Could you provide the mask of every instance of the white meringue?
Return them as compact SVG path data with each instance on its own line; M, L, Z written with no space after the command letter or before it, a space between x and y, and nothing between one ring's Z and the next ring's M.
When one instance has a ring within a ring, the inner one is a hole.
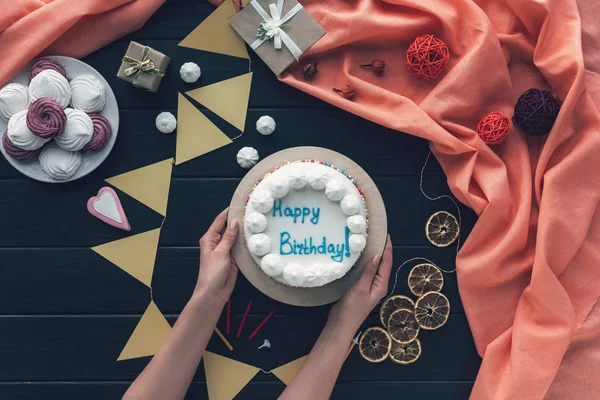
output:
M340 206L343 213L350 216L357 214L360 210L360 202L359 198L353 195L347 195L343 197L340 203Z
M326 268L324 264L319 263L315 263L309 267L306 273L307 277L306 279L308 286L317 287L322 286L328 282L330 275Z
M324 189L329 179L328 173L320 169L316 168L309 172L308 177L308 182L311 187L316 190L320 190Z
M354 252L360 252L365 248L366 244L366 239L364 235L360 234L354 234L349 237L349 245L350 249Z
M86 113L81 110L66 108L65 112L67 119L63 133L55 138L56 143L63 149L69 151L79 151L91 140L93 133L93 123L90 117Z
M325 189L325 193L328 198L333 201L339 201L345 196L346 192L346 188L344 184L340 181L336 179L331 179L327 184Z
M192 62L186 62L181 66L180 71L180 75L181 79L187 83L194 83L200 78L201 74L201 69L196 63Z
M334 262L330 264L329 269L329 273L331 277L331 280L335 280L340 278L344 276L348 270L349 268L344 265L343 263L338 262Z
M283 273L284 281L291 286L299 286L303 285L307 278L306 271L302 265L297 263L290 263L284 268Z
M290 186L289 181L286 177L274 177L272 184L271 182L270 190L271 194L274 199L279 199L284 197L289 191Z
M20 111L28 109L29 101L28 90L27 86L17 83L9 83L0 89L0 117L7 121L15 114Z
M358 233L356 234L365 233L366 231L366 219L359 215L355 215L347 218L347 225L349 229L352 233Z
M251 200L253 208L257 211L263 214L269 212L272 208L274 203L274 199L269 191L259 189L254 191L251 196Z
M261 261L261 269L269 276L273 277L281 274L284 270L284 266L280 256L276 254L271 253L264 256Z
M43 171L51 177L57 180L66 180L74 175L82 163L82 155L78 152L70 152L62 149L53 143L43 148L39 156L39 160Z
M249 238L248 243L248 247L251 253L257 256L263 256L269 252L271 248L271 242L269 236L263 233L259 233L254 235Z
M292 169L288 176L289 178L289 183L292 188L297 189L301 189L305 187L308 181L305 171L302 168Z
M58 102L64 109L68 106L71 99L71 88L66 78L61 74L53 70L48 69L41 72L32 79L29 85L29 98L31 102L43 97L47 97Z
M266 229L267 225L267 218L262 214L258 212L252 212L245 217L245 225L248 230L253 233L261 233Z
M165 134L171 133L175 130L177 125L177 121L175 117L172 113L168 112L161 112L156 116L155 122L157 129L161 132Z
M92 75L80 75L70 80L71 96L71 103L74 108L79 109L87 113L96 113L102 110L106 103L106 94L104 84Z
M51 139L42 138L32 133L27 126L26 122L27 110L22 110L13 115L10 119L7 126L7 134L9 139L12 144L21 149L30 151L35 150L41 147Z
M256 149L249 147L244 147L240 149L236 156L238 164L243 168L247 169L251 169L255 165L256 165L259 159L259 155Z
M267 115L263 116L262 116L257 120L256 124L256 128L258 132L262 135L270 135L274 132L276 128L276 124L274 119L271 117Z

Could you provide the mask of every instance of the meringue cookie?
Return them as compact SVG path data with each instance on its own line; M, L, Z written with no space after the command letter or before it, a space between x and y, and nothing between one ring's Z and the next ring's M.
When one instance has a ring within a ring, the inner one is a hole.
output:
M284 270L284 266L280 256L276 254L271 253L264 256L261 261L261 269L269 276L273 277L281 274Z
M343 197L340 203L340 206L343 213L350 216L357 214L360 210L360 202L359 198L353 195L347 195Z
M267 225L267 218L262 214L258 212L252 212L245 217L245 225L248 230L253 233L261 233L266 229Z
M266 116L262 116L257 120L256 124L256 128L258 132L262 135L270 135L275 131L276 127L276 125L275 121L272 117L265 115Z
M289 183L292 188L297 189L301 189L306 186L308 180L305 172L304 169L299 168L294 170L293 170L289 173L288 178L289 176Z
M339 201L345 196L346 192L346 188L344 184L340 181L336 179L332 179L326 184L325 193L327 198L333 201Z
M265 190L255 190L252 194L251 199L252 205L255 210L263 214L269 212L273 206L274 200L270 192Z
M67 108L65 112L67 120L63 134L55 138L56 143L63 149L69 151L78 151L91 141L94 130L92 119L83 111L75 109Z
M155 122L157 129L161 132L165 134L171 133L175 130L177 125L177 121L175 117L172 113L168 112L161 112L156 116Z
M72 152L64 150L53 143L43 148L39 156L39 160L43 171L51 177L57 180L66 180L74 175L82 163L82 155L78 152Z
M50 59L38 59L32 66L30 70L29 79L29 83L37 75L41 72L45 70L53 70L66 77L66 71L62 65Z
M307 278L306 270L303 267L303 266L297 263L291 263L284 267L283 273L284 281L292 286L299 286L303 285Z
M17 112L27 109L29 102L28 88L26 86L16 83L9 83L0 89L0 117L7 121Z
M26 123L27 110L19 111L11 117L8 123L7 132L8 138L13 145L21 149L30 151L35 150L41 147L50 140L37 136L31 132Z
M279 199L284 197L289 191L290 186L288 180L284 177L274 177L270 188L271 194L274 199Z
M244 147L240 149L236 156L238 164L243 168L247 169L251 169L257 163L259 159L259 155L256 149L249 147Z
M17 147L11 143L7 133L5 133L2 138L2 145L6 153L13 158L17 160L26 160L37 156L42 149L33 150L31 151L27 150L23 150Z
M181 79L187 83L192 83L197 81L201 75L201 70L199 66L195 63L191 62L187 62L182 65L180 69L180 75Z
M307 276L306 280L308 285L313 287L317 287L322 286L328 282L330 275L326 268L323 264L319 263L315 263L309 267L306 274Z
M354 252L360 252L365 248L366 244L366 239L364 235L360 234L354 234L349 237L349 245L350 249Z
M55 70L47 69L42 71L33 78L29 86L29 97L31 102L43 97L48 97L58 102L63 108L67 107L71 99L71 88L66 78Z
M365 233L366 231L366 219L359 215L355 215L347 218L347 225L349 229L352 233L358 233L356 234Z
M36 135L45 139L51 139L63 133L65 128L67 117L61 105L57 102L51 99L43 97L35 101L29 106L26 121L28 128Z
M320 169L314 169L309 173L308 178L308 182L311 187L316 190L320 190L324 189L329 179L328 173Z
M106 103L105 85L92 75L80 75L70 80L71 96L71 103L74 108L79 109L87 113L96 113L102 110Z
M257 256L263 256L269 252L271 248L271 242L269 236L263 233L259 233L254 235L249 238L248 243L248 247L251 253Z
M90 119L92 120L93 126L93 132L91 140L84 146L82 150L87 151L97 151L104 147L109 140L112 135L112 128L110 122L106 118L99 114L89 114Z

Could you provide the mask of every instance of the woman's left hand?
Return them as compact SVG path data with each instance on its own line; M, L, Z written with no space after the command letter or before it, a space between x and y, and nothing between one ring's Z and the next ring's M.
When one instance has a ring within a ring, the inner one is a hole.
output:
M236 240L239 224L237 220L233 220L230 225L226 228L228 210L226 209L218 215L206 233L200 240L200 262L199 275L194 294L202 294L211 297L221 305L225 305L229 299L234 288L238 272L238 268L233 261L230 254L231 249Z

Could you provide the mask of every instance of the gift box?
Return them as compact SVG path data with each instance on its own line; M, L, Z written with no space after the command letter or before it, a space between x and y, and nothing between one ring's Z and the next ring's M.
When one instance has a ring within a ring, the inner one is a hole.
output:
M252 0L237 14L230 19L230 24L246 42L277 76L281 73L327 32L323 29L297 0Z
M149 47L136 42L132 41L129 46L120 66L117 77L132 83L135 86L153 92L157 91L164 75L166 69L170 62L170 58L162 53Z

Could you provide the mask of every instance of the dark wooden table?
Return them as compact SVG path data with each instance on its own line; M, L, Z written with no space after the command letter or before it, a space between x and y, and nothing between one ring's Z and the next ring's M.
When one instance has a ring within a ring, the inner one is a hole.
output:
M104 185L103 179L174 156L176 135L163 135L155 129L154 118L161 110L176 113L178 93L248 72L247 60L177 47L177 43L210 13L213 8L201 0L169 0L140 30L83 59L105 76L115 92L120 108L121 125L116 145L106 162L91 175L76 182L58 185L42 184L21 175L2 158L0 164L0 399L118 399L149 360L115 361L150 300L148 288L91 251L89 247L128 236L88 215L85 201ZM254 146L263 157L281 149L302 145L320 146L336 150L355 160L373 177L385 200L394 247L395 266L414 256L428 257L446 269L454 268L455 249L437 249L427 243L423 227L428 216L441 208L454 212L450 201L429 202L419 192L419 173L429 147L425 141L381 127L333 107L277 81L263 63L252 55L253 83L245 135L231 145L174 168L167 217L160 240L153 282L155 302L173 324L193 290L198 268L198 240L217 213L228 205L234 190L245 171L238 167L234 157L241 146ZM452 311L446 326L436 331L422 333L423 353L420 361L410 366L398 366L389 362L369 364L354 350L342 369L332 399L402 398L467 399L480 364L459 297L455 275L447 275L443 291L451 301ZM254 341L231 338L236 350L231 354L215 336L208 349L269 370L308 353L326 319L329 307L298 308L278 303L261 294L241 276L232 297L235 328L248 301L254 302L248 324L253 327L273 307L277 312ZM158 93L145 93L116 78L115 74L130 40L140 41L169 55L173 59ZM124 193L119 194L135 234L159 227L163 218ZM237 399L276 399L285 386L273 376L261 373L238 395ZM430 194L448 193L445 176L435 160L426 171L425 186ZM179 80L179 65L192 60L202 67L202 78L195 84L188 85ZM277 120L277 133L265 138L254 130L255 120L266 113ZM189 399L207 399L204 372L200 366L189 394ZM463 230L466 237L476 218L473 213L463 207ZM232 138L236 130L210 112L202 110ZM407 268L400 272L397 293L407 294ZM272 350L256 350L265 337L272 341ZM378 313L373 313L363 327L378 325Z

